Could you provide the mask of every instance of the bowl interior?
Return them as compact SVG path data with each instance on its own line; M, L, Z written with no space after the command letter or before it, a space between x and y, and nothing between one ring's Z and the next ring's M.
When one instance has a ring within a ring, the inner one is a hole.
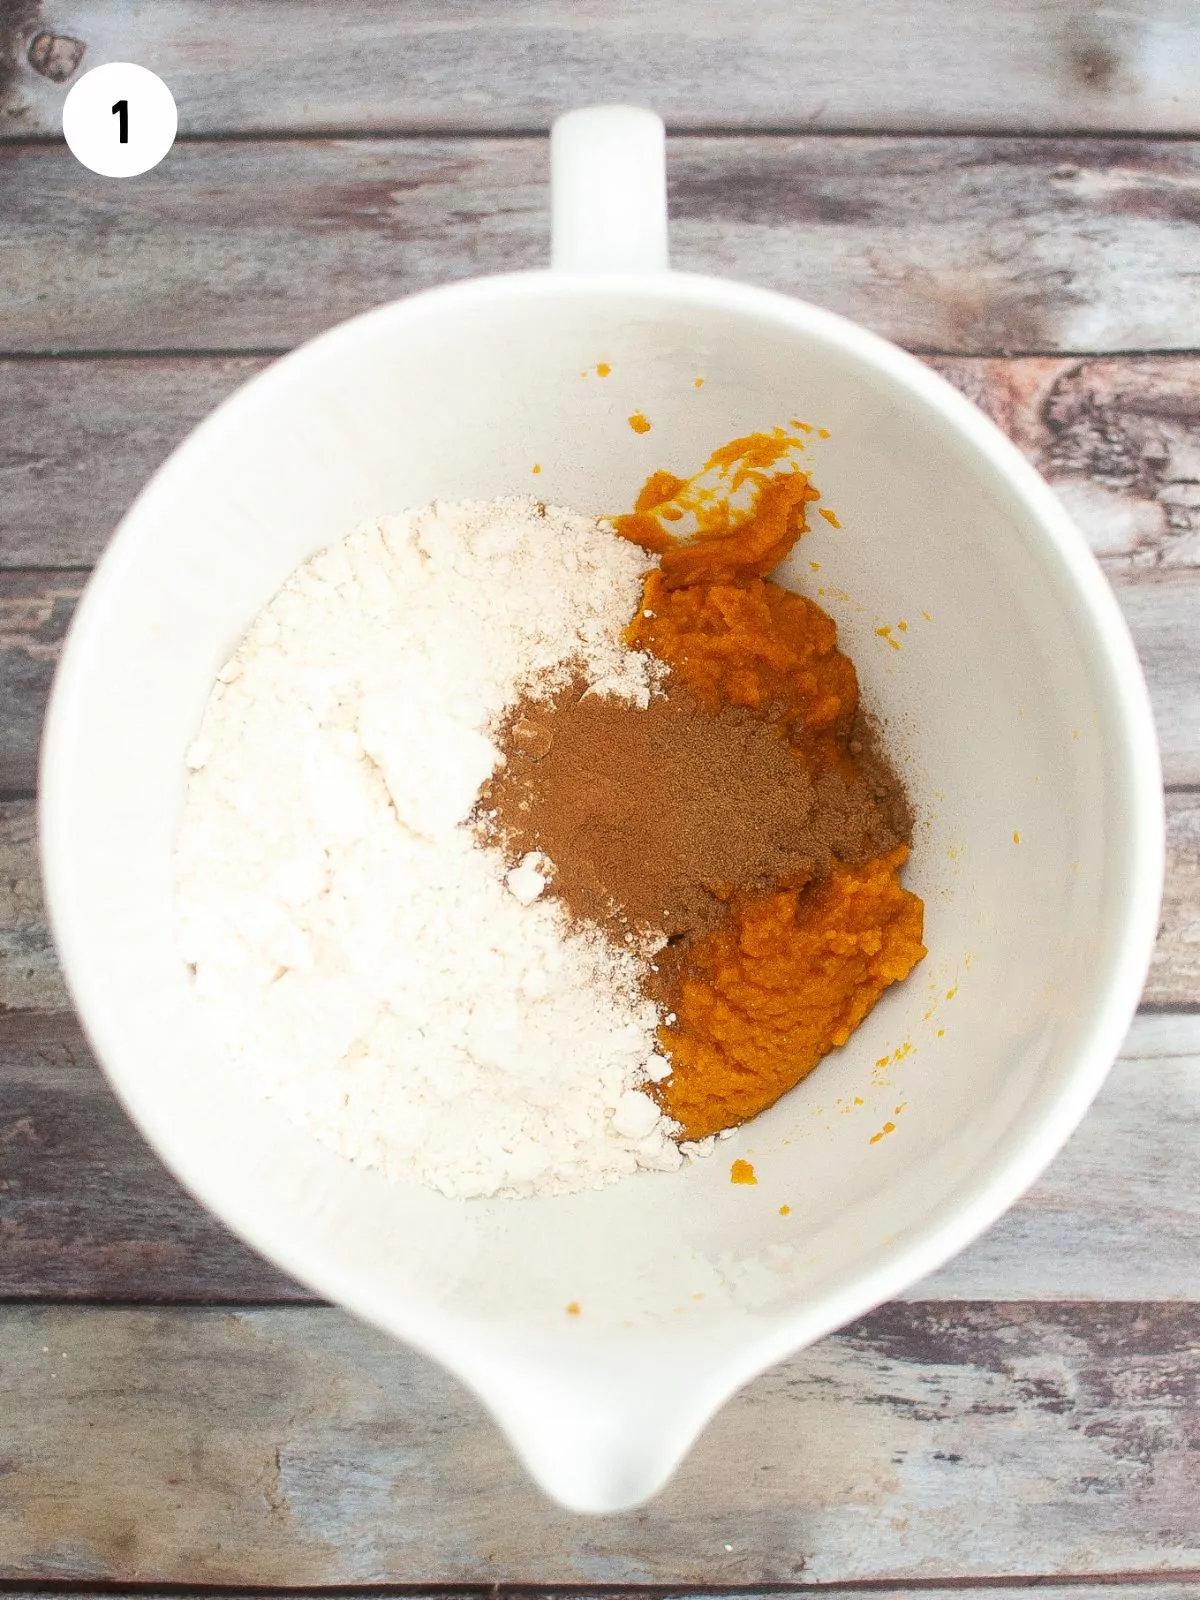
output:
M1134 999L1144 951L1130 947L1129 896L1150 860L1130 717L1140 688L1115 611L1086 557L1046 535L1052 504L984 423L914 364L800 305L702 283L613 287L533 275L426 296L359 319L273 367L207 421L161 471L130 514L95 578L65 655L47 739L43 836L52 913L72 988L101 1057L132 1114L185 1182L260 1248L306 1281L446 1359L486 1394L549 1487L575 1502L642 1491L718 1400L753 1369L934 1265L1032 1177L1087 1103ZM295 566L364 517L431 500L527 492L589 512L625 509L650 470L693 471L719 442L796 418L813 425L813 474L841 529L816 516L785 574L832 612L912 790L920 821L907 882L926 898L928 959L810 1079L703 1163L578 1197L462 1204L348 1166L291 1128L234 1075L207 1039L173 946L170 856L181 802L184 755L216 672L253 616ZM621 1490L575 1484L554 1441L583 1389L611 1408L589 1412L592 1443L625 1406L662 1416L658 1456ZM731 1159L752 1159L758 1186L731 1186ZM638 410L653 424L639 436L626 420Z

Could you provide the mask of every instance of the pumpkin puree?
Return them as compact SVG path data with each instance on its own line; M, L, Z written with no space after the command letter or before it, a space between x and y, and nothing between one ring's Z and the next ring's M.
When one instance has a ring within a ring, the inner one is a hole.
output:
M767 580L751 576L742 581L699 581L671 589L661 571L651 571L644 584L642 608L624 634L627 644L662 658L703 704L714 710L729 704L768 715L800 752L826 765L843 760L858 701L857 677L852 662L838 650L836 624L816 603Z
M819 497L805 472L787 458L806 441L777 429L732 441L718 450L692 480L655 472L642 489L633 513L613 519L621 535L660 555L660 567L646 578L641 608L625 633L629 645L658 655L705 705L749 708L768 719L812 769L853 769L856 751L850 737L859 703L853 663L837 647L836 624L817 604L767 579L806 529L805 506ZM729 917L683 952L671 973L671 1023L660 1028L660 1041L672 1064L672 1075L654 1089L665 1111L682 1125L685 1139L700 1139L750 1119L796 1085L829 1051L843 1045L889 985L903 980L922 958L923 902L899 885L907 850L903 846L854 867L840 863L815 884L783 884L760 895L732 895Z
M799 1082L833 1048L843 1045L889 985L903 980L925 953L922 941L923 902L899 885L899 872L909 852L903 846L858 868L836 867L824 881L805 891L785 889L745 901L731 918L693 947L680 980L675 1025L661 1029L660 1040L674 1067L661 1089L664 1108L683 1125L688 1139L699 1139L752 1118Z

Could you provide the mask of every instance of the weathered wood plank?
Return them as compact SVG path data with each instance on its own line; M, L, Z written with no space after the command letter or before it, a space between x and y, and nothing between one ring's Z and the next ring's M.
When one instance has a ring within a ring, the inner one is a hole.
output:
M0 1567L10 1579L305 1585L395 1582L715 1585L1110 1573L1162 1577L1200 1567L1200 1373L1196 1307L893 1304L752 1383L721 1413L663 1496L639 1512L603 1518L576 1518L549 1504L530 1486L476 1403L433 1366L327 1308L248 1311L10 1308L0 1315L0 1395L5 1421L5 1494L0 1505Z
M167 1173L116 1102L71 1013L46 1016L0 1015L0 1297L37 1295L89 1299L244 1302L314 1299L233 1237L212 1215L191 1199Z
M1200 574L1181 574L1177 582L1173 575L1147 574L1148 581L1137 581L1131 576L1122 578L1113 586L1135 642L1150 693L1162 756L1165 784L1200 786L1200 684L1196 668L1196 633L1200 610Z
M183 132L543 127L562 108L604 101L649 102L678 127L811 127L815 128L1188 131L1200 128L1194 21L1183 2L1145 0L1101 10L1085 0L1007 0L1001 27L988 9L947 0L846 0L835 8L803 8L773 0L748 11L733 0L693 0L684 17L670 0L648 0L614 11L551 0L478 6L361 0L349 11L332 0L265 0L213 9L177 1L133 8L119 0L60 0L47 14L57 32L87 45L80 71L112 58L152 64L175 90ZM17 71L0 122L8 133L55 132L66 87L32 70L24 43L41 24L31 15L21 34Z
M1194 1005L1200 996L1200 794L1182 793L1167 796L1167 864L1158 944L1144 995L1146 1003Z
M37 855L35 810L29 801L0 801L0 1019L8 1012L55 1012L69 1008L70 1004L47 927Z
M0 1018L0 1296L246 1303L313 1298L247 1250L179 1189L141 1140L116 1102L71 1015L10 1014ZM983 1238L908 1296L921 1299L1108 1300L1200 1300L1200 1195L1182 1176L1200 1169L1200 1017L1143 1017L1136 1022L1122 1056L1084 1125L1035 1188Z
M871 1600L981 1600L981 1588L1003 1600L1046 1600L1047 1594L1058 1600L1195 1600L1199 1589L1194 1574L1180 1573L1149 1582L1101 1578L1093 1582L1039 1576L1030 1580L940 1580L927 1586L910 1580L899 1586L870 1584ZM756 1585L749 1595L730 1586L707 1587L701 1592L713 1600L777 1600L791 1600L808 1586L823 1600L862 1600L864 1586L806 1585L802 1582L774 1590ZM662 1600L671 1588L628 1585L606 1589L589 1586L553 1588L553 1600ZM423 1585L388 1589L389 1600L408 1595L417 1600L498 1600L495 1586L459 1586L443 1590ZM177 1600L176 1590L95 1588L71 1584L71 1600ZM506 1600L552 1600L545 1590L529 1584L505 1584L500 1592ZM9 1600L43 1600L62 1591L32 1587L4 1589ZM205 1600L251 1600L254 1591L213 1587L204 1589ZM289 1600L323 1600L327 1590L288 1590ZM271 1600L272 1591L265 1591L261 1600Z
M1091 1582L1073 1577L1062 1579L1039 1577L1029 1580L940 1580L927 1586L907 1580L902 1586L870 1584L871 1600L979 1600L981 1588L1003 1600L1040 1600L1049 1595L1059 1600L1196 1600L1198 1589L1194 1574L1180 1573L1149 1582L1101 1578ZM553 1600L663 1600L664 1588L629 1585L606 1589L589 1586L553 1588ZM474 1594L481 1600L498 1600L494 1586L459 1586L443 1590L424 1586L388 1590L390 1600L409 1593L413 1600L467 1600ZM91 1589L73 1584L70 1589L71 1600L176 1600L175 1590L156 1591L153 1587L129 1590L113 1587ZM821 1600L862 1600L863 1585L824 1585L811 1587ZM527 1584L506 1584L501 1591L506 1600L549 1600L546 1590ZM790 1600L807 1588L803 1581L778 1590L756 1586L751 1593L754 1600ZM13 1600L47 1600L52 1591L42 1588L6 1588L5 1594ZM713 1600L751 1600L744 1592L726 1585L701 1590ZM251 1591L205 1587L205 1600L246 1600ZM321 1600L326 1590L289 1590L289 1600ZM266 1591L262 1600L270 1600L271 1591Z
M41 567L88 567L98 558L113 529L149 476L210 410L267 363L262 358L139 359L91 360L0 360L0 416L6 420L0 443L0 566Z
M0 792L30 789L36 784L37 754L42 722L54 670L65 634L85 580L83 576L35 574L0 572Z
M1171 356L1099 358L933 358L931 363L992 416L1063 496L1109 570L1200 567L1200 357ZM97 559L113 527L151 473L207 412L266 364L265 358L176 357L0 361L0 415L13 420L0 444L0 566L75 567Z
M1194 269L1200 142L802 137L677 138L669 151L676 264L802 293L918 349L966 353L1105 351L1190 348L1200 316L1200 289ZM177 144L166 161L133 184L98 185L65 149L41 144L0 148L0 249L6 254L6 295L0 310L0 350L187 349L249 350L286 347L353 312L431 284L485 272L540 265L547 257L547 148L544 139L382 139Z
M0 792L17 793L32 789L36 781L37 751L41 723L57 656L84 578L82 574L0 571ZM1156 716L1167 784L1200 786L1200 696L1197 692L1195 637L1200 608L1200 571L1179 569L1162 575L1150 570L1121 578L1115 589L1128 619L1145 668Z
M1200 566L1200 357L996 359L935 358L930 363L985 410L1016 443L1061 496L1110 572Z

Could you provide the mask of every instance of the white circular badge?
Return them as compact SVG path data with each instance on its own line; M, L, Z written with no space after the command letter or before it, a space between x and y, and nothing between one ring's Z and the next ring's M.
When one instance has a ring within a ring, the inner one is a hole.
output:
M111 177L131 177L145 172L157 165L169 151L175 139L178 119L175 101L165 82L150 70L132 63L118 62L99 66L86 73L70 90L63 107L63 132L70 150L81 163L98 174Z

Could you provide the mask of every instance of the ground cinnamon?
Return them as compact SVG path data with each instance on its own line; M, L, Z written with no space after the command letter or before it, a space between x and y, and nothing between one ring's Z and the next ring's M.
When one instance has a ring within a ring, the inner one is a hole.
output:
M814 772L778 726L739 706L711 709L671 676L644 710L614 697L588 693L579 681L547 700L524 699L511 714L499 738L507 762L482 792L480 805L514 861L530 851L541 851L555 864L551 888L571 913L619 933L654 934L682 950L725 917L731 896L802 885L827 875L836 859L853 865L894 848L905 837L908 818L902 788L878 756L866 766ZM864 725L860 745L874 738Z

